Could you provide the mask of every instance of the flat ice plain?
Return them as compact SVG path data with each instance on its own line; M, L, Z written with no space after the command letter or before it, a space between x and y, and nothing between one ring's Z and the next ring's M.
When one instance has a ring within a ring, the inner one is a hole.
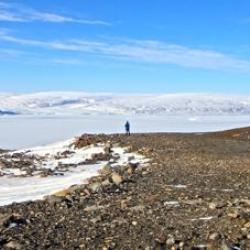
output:
M19 149L41 145L44 145L64 140L86 133L124 133L124 124L126 120L129 120L131 124L131 131L136 133L157 132L202 132L215 131L248 126L250 125L250 116L237 115L231 116L220 115L214 116L162 116L156 116L150 115L144 116L140 115L136 116L120 116L118 115L98 116L85 115L87 116L69 117L57 116L46 117L26 116L0 117L0 148L11 149Z

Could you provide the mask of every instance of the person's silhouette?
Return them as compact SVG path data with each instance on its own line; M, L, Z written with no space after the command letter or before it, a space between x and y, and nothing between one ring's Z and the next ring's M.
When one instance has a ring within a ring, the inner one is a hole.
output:
M125 123L125 127L126 135L130 135L130 123L128 121Z

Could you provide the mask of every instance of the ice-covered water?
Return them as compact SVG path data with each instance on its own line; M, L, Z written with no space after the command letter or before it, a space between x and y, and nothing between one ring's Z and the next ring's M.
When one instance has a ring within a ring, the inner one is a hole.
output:
M132 132L202 132L228 129L238 127L250 126L250 116L166 116L120 116L116 115L102 116L91 116L74 117L27 117L23 116L7 117L0 117L0 148L16 149L51 143L67 139L85 133L119 133L124 132L124 124L126 120L130 120Z

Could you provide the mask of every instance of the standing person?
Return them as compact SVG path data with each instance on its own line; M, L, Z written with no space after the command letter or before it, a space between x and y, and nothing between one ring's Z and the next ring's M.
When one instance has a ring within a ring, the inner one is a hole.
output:
M125 127L126 135L130 135L130 123L128 121L125 123Z

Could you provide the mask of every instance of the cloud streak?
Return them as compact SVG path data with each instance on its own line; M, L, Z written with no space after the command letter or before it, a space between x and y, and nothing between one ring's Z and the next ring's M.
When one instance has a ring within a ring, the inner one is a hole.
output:
M90 25L106 25L104 26L112 25L108 22L107 22L100 20L93 20L79 19L67 16L57 14L53 13L42 12L29 8L19 5L11 4L0 2L0 21L11 22L30 22L37 21L41 22L60 23L76 23Z
M176 65L184 67L215 70L229 70L250 72L250 61L237 58L231 55L225 54L217 51L197 49L159 41L138 40L104 41L95 41L79 39L78 40L52 41L47 41L27 39L20 38L10 35L5 31L0 32L0 41L5 42L18 44L24 46L29 46L58 51L67 51L73 53L87 54L94 56L102 56L118 60L126 60L139 63L150 63L163 65L168 64Z

